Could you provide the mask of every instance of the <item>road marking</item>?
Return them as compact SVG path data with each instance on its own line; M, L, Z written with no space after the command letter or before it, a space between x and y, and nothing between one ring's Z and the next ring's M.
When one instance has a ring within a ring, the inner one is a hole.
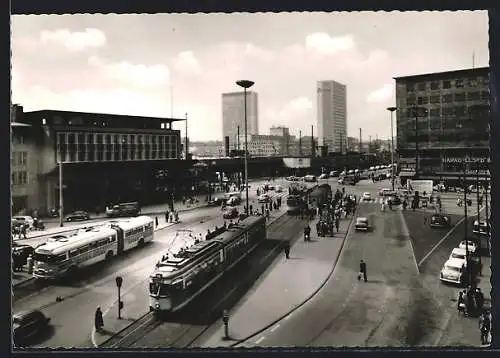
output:
M403 230L403 234L407 237L408 237L411 247L412 254L413 260L418 274L419 272L420 274L419 264L418 264L416 259L415 252L413 244L407 224L403 214L402 211L399 211L401 220L402 220Z
M291 314L287 316L283 319L286 320L287 320L291 318L292 316L292 314Z
M260 337L255 343L258 344L262 342L265 338L265 336Z
M273 332L280 327L280 324L278 324L274 326L270 331L271 332Z
M454 225L438 243L422 258L418 264L418 266L421 266L424 261L444 242L453 232L465 219L465 217L463 217ZM468 216L468 218L472 218L475 216ZM480 213L484 208L484 207L480 209Z

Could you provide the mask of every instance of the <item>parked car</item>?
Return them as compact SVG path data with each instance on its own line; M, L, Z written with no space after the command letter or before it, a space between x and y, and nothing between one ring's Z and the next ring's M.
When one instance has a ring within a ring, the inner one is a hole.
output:
M33 217L29 216L13 216L11 222L13 226L19 226L24 224L28 224L31 229L33 226L34 221Z
M339 176L339 172L335 170L334 170L330 172L329 175L330 177L335 178L333 177L337 177Z
M430 224L431 228L449 228L451 225L450 218L447 216L440 214L433 214L431 218Z
M67 215L65 219L67 222L76 221L82 221L89 220L90 218L90 216L88 212L79 210L81 211L75 211Z
M457 284L463 284L466 279L464 261L460 259L450 258L445 263L440 273L440 280L445 282Z
M44 332L49 328L50 318L46 317L41 311L37 310L30 310L28 311L21 312L13 315L13 338L15 346L22 346L28 343L30 339L39 334Z
M224 210L223 214L223 218L226 219L234 219L238 217L238 212L237 208L233 207L228 207Z
M241 197L237 196L231 196L226 202L227 205L232 206L239 205L241 202Z
M221 205L223 201L223 199L218 197L214 198L212 198L212 199L208 201L207 205L210 206L221 206Z
M270 198L269 199L269 195L265 194L263 194L258 197L258 202L261 203L266 203L268 202Z
M387 202L388 204L393 205L400 205L402 203L400 198L396 195L392 195L388 197Z
M470 240L463 240L459 243L458 248L465 250L467 247L467 249L470 253L475 254L478 247L476 243L474 241Z
M358 231L368 231L370 227L369 224L368 218L364 217L358 217L356 220L355 226L355 230Z

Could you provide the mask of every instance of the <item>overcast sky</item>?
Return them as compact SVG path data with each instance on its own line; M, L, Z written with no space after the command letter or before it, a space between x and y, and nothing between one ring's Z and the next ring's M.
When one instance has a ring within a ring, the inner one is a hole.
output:
M174 117L189 116L189 136L194 140L220 140L222 135L221 93L236 91L235 79L250 79L256 82L254 89L259 95L259 130L266 135L271 125L286 125L295 135L300 130L310 134L310 125L316 125L316 80L335 80L347 85L347 116L348 135L358 137L359 127L363 127L363 137L390 137L390 122L386 107L394 104L394 76L460 69L472 67L473 52L476 67L489 65L487 11L463 12L384 12L287 14L105 15L61 15L12 16L12 102L22 104L26 110L53 109L166 117L170 117L172 97Z

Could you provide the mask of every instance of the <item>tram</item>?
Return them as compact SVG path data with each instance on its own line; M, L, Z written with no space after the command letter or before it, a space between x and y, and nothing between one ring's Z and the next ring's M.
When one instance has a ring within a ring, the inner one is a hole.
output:
M258 217L250 216L229 228L212 239L206 240L193 245L182 252L159 263L154 272L150 275L149 286L149 310L156 312L174 312L180 310L209 287L225 273L257 247L266 237L266 221L264 217Z
M303 204L303 200L301 196L299 195L289 195L287 198L286 204L286 208L287 214L292 215L300 214L301 211L304 205Z
M326 184L322 184L317 187L310 193L309 198L309 204L310 202L312 209L316 209L330 202L332 198L332 192L331 187L330 185L325 183Z
M33 257L34 263L33 277L40 279L53 279L72 274L76 269L92 265L109 259L135 247L139 247L148 242L152 241L154 237L154 226L153 219L147 216L141 216L133 218L117 220L101 225L81 229L70 235L58 235L48 239L45 243L36 248Z

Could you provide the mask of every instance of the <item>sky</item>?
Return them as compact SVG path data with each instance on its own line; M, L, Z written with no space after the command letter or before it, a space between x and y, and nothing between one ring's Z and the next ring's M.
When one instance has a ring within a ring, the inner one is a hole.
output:
M93 15L21 15L12 17L12 102L23 105L25 111L47 109L163 117L188 118L188 133L192 141L222 140L222 93L238 91L235 81L246 78L255 81L253 89L259 96L259 133L268 135L271 125L288 126L293 134L310 133L310 126L317 124L316 80L334 80L347 85L347 135L358 138L361 127L364 138L390 138L390 117L386 108L395 104L395 89L393 77L468 68L477 67L489 66L487 11L461 12L405 12L222 14ZM182 121L173 128L184 130Z

